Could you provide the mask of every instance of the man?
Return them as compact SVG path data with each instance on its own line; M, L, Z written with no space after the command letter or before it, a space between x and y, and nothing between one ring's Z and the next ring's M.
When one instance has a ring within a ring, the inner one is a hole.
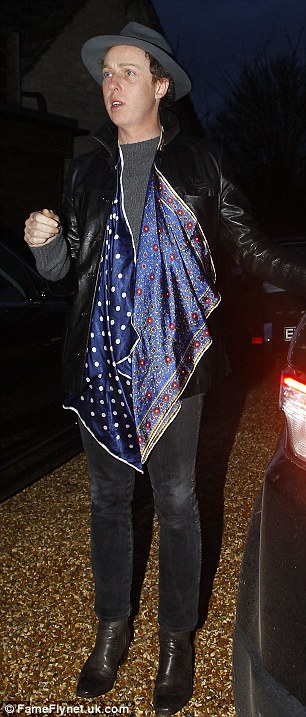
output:
M66 181L61 218L46 209L31 214L25 224L25 238L35 255L38 269L58 293L74 291L74 299L63 352L63 376L66 393L65 406L77 412L91 480L91 525L92 559L96 593L95 608L99 623L95 648L82 669L77 687L77 695L91 698L108 692L115 682L118 666L126 660L130 640L129 619L133 550L131 510L135 472L149 471L160 528L158 617L160 645L159 666L154 692L154 707L157 715L172 715L191 699L193 674L191 635L197 625L201 553L199 512L195 492L195 462L204 394L229 371L220 333L220 299L215 274L225 248L246 269L271 282L305 293L306 267L295 264L290 255L280 255L262 235L248 212L247 203L222 169L220 157L208 150L202 140L181 136L176 119L161 106L190 92L190 80L173 58L171 47L159 33L136 23L130 23L116 36L99 36L88 41L82 50L83 62L102 87L104 103L110 119L98 137L100 148L73 161Z

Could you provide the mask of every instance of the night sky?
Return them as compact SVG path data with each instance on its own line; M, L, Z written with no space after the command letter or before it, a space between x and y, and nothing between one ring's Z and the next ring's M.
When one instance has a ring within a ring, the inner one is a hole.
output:
M304 30L299 46L299 55L304 63L306 59L306 0L151 0L157 14L165 35L175 51L176 56L190 76L193 84L191 97L199 117L205 123L205 115L210 111L214 111L228 91L227 75L235 79L243 61L252 62L258 53L265 50L267 57L291 50L286 37L290 36L291 45L296 45L303 26Z

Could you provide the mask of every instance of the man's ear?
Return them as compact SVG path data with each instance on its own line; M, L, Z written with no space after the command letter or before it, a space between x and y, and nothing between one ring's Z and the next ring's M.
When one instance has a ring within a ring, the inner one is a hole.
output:
M166 95L169 85L169 79L167 78L161 78L156 81L155 86L155 94L156 98L160 100L161 99Z

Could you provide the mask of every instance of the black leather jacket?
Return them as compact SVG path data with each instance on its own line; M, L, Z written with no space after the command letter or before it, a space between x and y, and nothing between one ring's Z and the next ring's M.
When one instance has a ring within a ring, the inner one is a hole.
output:
M218 287L218 275L220 266L224 260L224 248L241 265L248 271L267 281L302 294L306 294L306 267L297 264L291 255L280 251L264 237L250 214L247 202L222 166L221 155L208 149L202 139L181 135L175 117L167 115L163 117L164 135L162 144L156 155L156 165L171 185L190 207L200 222L209 245L216 272ZM115 188L115 168L117 157L117 129L108 124L98 138L100 144L99 148L72 161L66 183L63 200L62 222L64 237L68 242L71 259L71 269L62 280L49 282L54 293L60 294L75 291L63 349L63 384L66 391L79 392L82 384L83 371L100 258L108 214ZM229 370L224 348L220 320L221 311L219 306L208 319L213 339L212 345L205 353L185 390L184 396L205 392Z

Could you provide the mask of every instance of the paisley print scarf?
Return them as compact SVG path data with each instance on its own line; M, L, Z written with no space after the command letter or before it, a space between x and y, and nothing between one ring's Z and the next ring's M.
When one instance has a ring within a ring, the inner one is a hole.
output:
M215 288L215 271L206 238L195 216L153 164L149 179L137 255L132 235L124 209L122 182L122 156L117 166L117 188L107 226L97 287L84 375L84 389L81 396L67 396L63 407L75 409L86 426L102 446L116 457L142 472L144 464L157 441L178 413L181 405L180 398L198 363L212 341L206 319L219 303L220 297Z

